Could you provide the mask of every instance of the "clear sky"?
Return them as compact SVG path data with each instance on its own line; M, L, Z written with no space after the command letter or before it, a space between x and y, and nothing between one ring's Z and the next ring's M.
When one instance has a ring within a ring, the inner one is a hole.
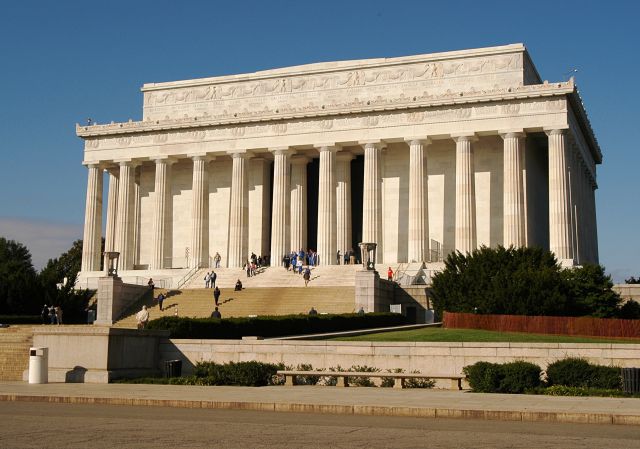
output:
M597 212L601 261L616 280L640 273L640 190L639 115L640 35L638 31L639 1L447 1L242 1L63 1L3 0L0 4L0 235L20 240L30 248L37 268L70 247L72 240L81 238L87 177L82 161L82 141L75 136L75 123L90 117L100 123L141 119L142 97L139 88L145 83L230 74L323 61L408 55L523 42L527 47L543 79L564 81L571 69L578 68L576 79L605 159L598 171Z

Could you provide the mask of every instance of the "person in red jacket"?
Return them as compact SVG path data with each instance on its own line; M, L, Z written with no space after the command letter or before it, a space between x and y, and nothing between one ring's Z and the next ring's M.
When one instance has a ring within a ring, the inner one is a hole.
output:
M393 271L391 267L389 267L388 270L387 274L388 278L388 281L392 281L393 279Z

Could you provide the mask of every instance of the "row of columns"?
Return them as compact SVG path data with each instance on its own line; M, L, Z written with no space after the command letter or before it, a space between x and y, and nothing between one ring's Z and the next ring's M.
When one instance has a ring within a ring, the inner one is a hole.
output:
M568 145L566 129L547 131L549 142L549 247L560 260L597 260L594 185L576 152ZM289 148L273 148L274 166L271 235L272 264L291 251L307 247L307 185L306 166L310 159L302 155L293 155ZM319 147L320 159L318 202L318 251L322 264L334 264L337 249L343 252L351 247L351 188L350 165L353 155L333 145L323 145ZM120 252L121 269L132 269L135 253L134 237L138 215L136 204L135 162L120 162L118 177L110 170L105 250ZM501 133L504 140L503 189L504 229L503 246L523 246L527 244L524 187L523 177L525 134L521 132ZM408 140L410 161L409 172L408 260L418 262L429 260L429 240L427 169L426 146L431 142L426 138ZM464 253L476 249L475 179L473 149L474 135L452 135L456 145L455 249ZM242 266L248 255L248 160L250 152L232 152L232 177L229 225L229 266ZM363 241L382 244L382 154L384 142L364 142ZM193 156L193 193L191 253L192 266L205 266L208 262L208 184L207 165L210 159L205 156ZM99 270L102 203L102 172L96 163L89 167L84 236L82 271ZM164 267L166 226L172 158L155 159L155 198L150 269L159 269Z

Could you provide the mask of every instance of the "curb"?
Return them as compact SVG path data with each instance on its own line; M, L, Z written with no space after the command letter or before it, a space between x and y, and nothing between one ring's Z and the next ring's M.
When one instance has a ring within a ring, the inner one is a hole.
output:
M470 409L430 408L385 406L316 404L300 403L209 401L201 401L112 397L89 397L0 394L0 402L33 402L75 404L160 407L216 409L331 414L428 418L534 422L624 425L640 425L640 415L625 415L609 413L551 412L483 410Z

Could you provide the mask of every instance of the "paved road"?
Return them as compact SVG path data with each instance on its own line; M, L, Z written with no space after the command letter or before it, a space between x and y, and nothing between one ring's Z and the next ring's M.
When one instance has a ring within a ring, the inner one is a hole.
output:
M199 449L219 447L230 448L368 448L514 448L613 449L640 448L640 427L604 425L560 424L357 416L307 414L222 410L182 409L164 408L7 402L0 402L0 448L21 449L32 448L55 449L150 448L159 449L178 448Z

